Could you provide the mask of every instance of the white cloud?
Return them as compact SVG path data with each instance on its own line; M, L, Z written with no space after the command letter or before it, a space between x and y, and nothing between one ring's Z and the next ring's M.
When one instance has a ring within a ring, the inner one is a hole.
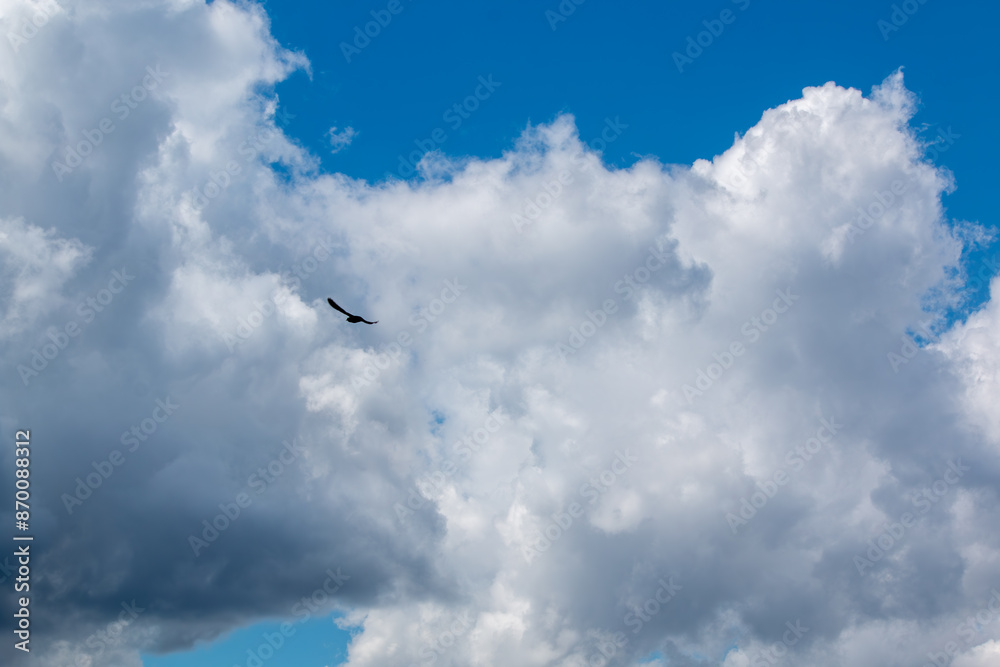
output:
M986 527L997 525L996 367L995 302L893 370L888 357L923 319L929 292L939 308L959 299L948 273L975 230L951 231L940 204L951 178L922 160L907 124L914 103L896 74L869 95L827 84L769 111L723 154L685 169L645 159L627 169L609 170L579 140L571 116L534 126L501 159L424 160L425 181L372 184L316 172L317 161L281 134L274 98L256 92L308 63L273 42L262 9L217 2L75 6L0 64L0 88L11 103L0 112L0 210L5 252L24 268L3 273L4 330L19 338L4 354L9 369L121 266L135 266L136 282L27 389L13 373L0 386L9 424L51 424L35 464L51 470L37 511L52 538L39 604L61 611L60 644L38 664L63 664L127 597L149 605L120 650L175 650L263 616L284 615L336 565L351 577L338 600L363 629L351 646L350 666L413 660L434 645L438 664L579 665L623 632L617 655L634 660L658 650L675 661L697 654L734 666L781 641L787 622L811 628L794 650L812 665L914 662L951 640L956 622L983 606L983 590L1000 576L1000 548ZM60 498L168 393L183 406L76 513L67 516ZM307 452L196 559L186 540L294 436ZM155 64L170 75L61 183L50 166ZM971 468L862 577L853 560L906 512L918 514L911 495L934 485L957 457ZM780 471L788 477L735 535L725 519ZM519 230L511 220L566 172L572 176L531 223ZM434 498L401 520L396 507L428 475L440 482ZM327 295L381 323L349 327L325 305ZM828 447L805 459L823 418L842 425ZM642 608L669 576L683 587L668 603ZM246 340L231 350L225 339L256 311L262 317ZM477 431L497 408L508 420L475 449ZM283 544L282 564L261 561L260 544ZM292 186L281 185L265 165L277 159L289 168ZM53 75L73 63L75 84ZM306 265L321 242L330 257ZM451 629L467 613L471 627Z
M960 656L952 663L956 667L989 667L996 664L1000 657L1000 641L992 640L985 644L975 647L969 654Z
M0 321L0 338L6 338L24 331L33 325L43 316L65 302L62 292L66 284L82 266L90 260L93 250L74 238L67 239L57 237L54 229L45 230L19 219L0 219L0 255L3 259L3 315Z
M339 131L337 127L333 125L327 133L332 148L331 153L337 153L348 147L358 133L353 127L347 127Z

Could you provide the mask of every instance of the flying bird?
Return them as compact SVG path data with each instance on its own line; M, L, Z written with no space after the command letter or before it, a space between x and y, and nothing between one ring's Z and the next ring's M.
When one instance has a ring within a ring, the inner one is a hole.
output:
M379 321L370 322L359 316L353 315L346 311L330 298L328 298L328 304L336 310L346 315L347 315L347 322L354 323L363 322L370 325L378 322Z

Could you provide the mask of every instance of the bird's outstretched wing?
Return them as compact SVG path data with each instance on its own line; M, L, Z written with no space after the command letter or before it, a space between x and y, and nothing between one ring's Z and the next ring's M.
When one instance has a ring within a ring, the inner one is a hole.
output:
M328 303L336 310L348 316L348 317L352 317L352 315L346 311L333 301L332 298L328 298Z
M354 323L363 322L370 325L378 323L378 321L370 322L359 316L352 315L342 308L330 298L328 298L328 302L333 308L347 316L347 321L350 323Z

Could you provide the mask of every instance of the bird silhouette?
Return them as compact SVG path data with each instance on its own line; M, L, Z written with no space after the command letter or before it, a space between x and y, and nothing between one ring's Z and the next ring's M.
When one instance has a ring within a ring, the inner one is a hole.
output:
M336 310L346 315L347 315L347 322L354 323L363 322L370 325L378 322L379 321L370 322L359 316L353 315L349 313L332 300L332 298L328 298L328 304Z

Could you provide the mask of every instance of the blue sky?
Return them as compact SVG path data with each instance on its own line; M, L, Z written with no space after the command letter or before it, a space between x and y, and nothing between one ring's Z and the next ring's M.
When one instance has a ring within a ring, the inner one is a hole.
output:
M762 1L616 4L585 1L563 20L548 19L544 11L558 11L559 4L526 2L426 3L401 0L402 9L361 52L344 55L343 42L353 46L354 28L367 24L385 5L360 2L316 3L266 2L274 36L287 48L304 51L312 63L312 78L300 70L276 87L282 106L293 116L287 131L321 160L323 169L373 181L399 175L399 158L433 145L452 156L500 157L529 123L549 122L559 113L574 114L582 138L597 137L608 117L620 119L629 129L603 152L606 162L617 167L632 165L640 156L653 156L666 163L688 164L720 153L760 119L762 111L799 96L803 88L831 81L866 91L901 66L909 88L921 102L913 122L927 142L940 141L941 151L931 159L953 171L959 188L944 199L950 217L992 223L998 210L991 191L1000 178L1000 168L990 149L1000 142L997 125L985 111L1000 103L989 75L1000 60L992 28L1000 18L1000 8L990 4L925 2L899 27L892 23L895 3ZM490 75L502 85L454 131L442 115L477 89L478 77ZM727 8L735 17L696 59L677 68L674 57ZM332 126L351 127L358 133L349 148L332 154L326 134ZM970 255L969 264L976 271L995 249ZM446 141L427 143L436 127L445 131ZM987 296L982 286L972 303L979 304Z
M951 215L974 219L995 204L988 195L1000 172L987 152L998 141L997 126L984 111L998 102L988 75L999 59L991 28L1000 16L997 6L929 1L885 40L877 22L891 18L893 2L750 2L632 3L626 6L586 1L553 30L543 12L559 6L527 2L439 3L402 2L403 10L348 64L339 45L353 40L355 26L362 26L385 5L360 2L328 3L266 2L275 36L286 48L304 51L312 63L312 80L300 71L276 87L283 106L297 117L289 124L289 132L321 158L325 169L375 181L397 171L397 156L414 150L414 139L426 139L435 127L448 128L441 114L474 91L479 76L492 74L503 85L439 148L448 154L496 157L509 148L528 122L547 122L564 111L575 115L582 138L596 135L607 117L620 116L630 130L604 152L606 161L617 166L633 164L639 155L654 155L663 162L685 164L720 153L759 119L764 110L800 96L802 88L831 81L866 91L903 66L908 86L922 101L913 123L928 126L928 134L950 127L964 138L941 157L962 186L948 201ZM681 73L671 57L728 8L737 18ZM323 136L333 125L354 127L359 133L349 149L331 155Z
M41 14L32 0L8 0L0 23L0 261L0 401L3 432L31 427L40 445L31 462L37 551L37 650L29 657L0 646L0 663L33 667L116 664L150 667L347 667L490 664L498 667L595 664L602 653L623 665L748 667L785 647L789 664L913 665L959 640L954 667L988 667L1000 654L1000 623L961 630L1000 584L1000 455L1000 357L996 239L998 7L989 3L723 0L682 3L345 1L337 2L63 1ZM378 325L348 324L325 304L328 296ZM130 601L144 609L134 623L114 625ZM3 455L0 478L13 477L14 457ZM342 585L328 595L322 586L343 569ZM121 449L137 431L148 435L137 449Z

